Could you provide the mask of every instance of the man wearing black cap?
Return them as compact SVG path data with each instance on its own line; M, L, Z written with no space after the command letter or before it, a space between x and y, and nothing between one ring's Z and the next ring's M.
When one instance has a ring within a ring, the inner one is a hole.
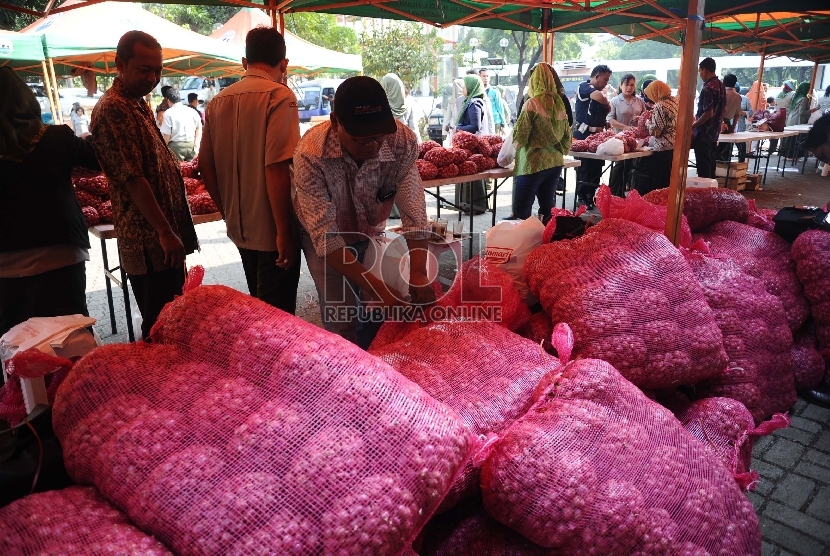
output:
M428 230L423 189L415 162L418 152L417 138L406 126L395 120L382 85L372 78L360 76L345 80L338 88L329 122L315 126L301 139L294 154L295 210L302 226L302 248L318 292L323 323L326 329L367 348L378 325L373 311L368 318L359 310L358 293L362 292L388 308L407 304L378 278L369 273L362 263L369 241L383 232L393 204L398 206L411 261L410 292L413 303L431 303L435 298L425 273Z

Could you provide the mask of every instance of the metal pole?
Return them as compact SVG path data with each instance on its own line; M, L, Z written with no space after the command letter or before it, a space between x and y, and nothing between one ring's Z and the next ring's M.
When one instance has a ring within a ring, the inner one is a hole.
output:
M763 46L761 54L761 60L759 70L758 78L758 82L759 86L756 95L756 99L755 106L762 106L762 101L761 96L765 94L763 90L763 78L765 62L766 52L766 46ZM763 102L766 98L764 95Z
M814 66L811 79L809 89L809 93L810 101L812 104L814 90L818 69L818 61L814 62Z
M679 245L686 182L688 167L689 149L691 145L691 134L694 117L693 113L697 79L698 75L697 71L704 18L705 0L689 0L680 69L680 77L678 87L678 116L672 168L670 178L668 205L665 234L675 245Z

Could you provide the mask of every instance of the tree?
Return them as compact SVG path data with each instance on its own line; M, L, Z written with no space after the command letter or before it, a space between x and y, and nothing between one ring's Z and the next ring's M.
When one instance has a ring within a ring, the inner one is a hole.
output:
M178 25L204 35L210 35L214 30L214 25L224 23L238 12L238 8L233 6L199 6L180 4L142 4L145 9Z
M590 46L594 44L594 37L587 33L556 33L554 37L554 61L577 60L581 58L583 46Z
M29 25L38 19L33 16L15 11L6 9L0 9L0 29L18 31ZM35 11L41 11L45 9L47 3L46 0L4 0L7 4Z
M378 28L367 30L360 35L364 73L378 79L390 72L397 73L407 88L414 88L420 80L437 72L439 57L443 44L435 29L426 30L418 23L393 21Z
M285 28L289 31L309 42L336 51L351 54L360 54L361 50L356 33L352 28L337 25L336 15L330 14L307 12L288 14L285 18Z

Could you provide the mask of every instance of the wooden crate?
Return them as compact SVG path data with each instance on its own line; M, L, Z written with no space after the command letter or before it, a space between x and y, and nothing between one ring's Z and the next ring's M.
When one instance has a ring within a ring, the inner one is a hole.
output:
M737 178L730 177L727 185L725 177L717 177L718 187L723 188L727 187L731 190L736 191L742 191L746 189L746 177L745 176Z
M746 190L761 190L761 178L762 178L761 174L746 174Z
M746 162L741 163L739 162L734 162L729 165L723 162L718 162L716 165L716 177L726 177L727 173L727 165L729 172L729 178L743 177L747 175L748 163Z

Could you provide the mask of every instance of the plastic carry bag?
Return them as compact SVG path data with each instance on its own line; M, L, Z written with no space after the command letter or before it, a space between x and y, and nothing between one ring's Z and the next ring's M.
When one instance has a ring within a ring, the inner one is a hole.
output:
M625 150L625 146L621 140L615 138L611 138L599 145L597 149L597 154L615 156L624 154Z
M524 303L529 306L533 305L539 300L531 293L522 273L525 260L531 252L542 244L542 237L546 227L536 218L529 218L521 221L502 221L485 232L485 257L488 263L495 265L505 271L513 277L514 284Z
M514 163L516 154L516 150L513 138L512 132L507 134L499 152L497 156L497 162L500 167L507 167Z
M410 264L409 250L403 235L393 239L386 236L378 236L371 239L364 257L364 265L372 275L382 280L391 291L403 299L409 294Z

